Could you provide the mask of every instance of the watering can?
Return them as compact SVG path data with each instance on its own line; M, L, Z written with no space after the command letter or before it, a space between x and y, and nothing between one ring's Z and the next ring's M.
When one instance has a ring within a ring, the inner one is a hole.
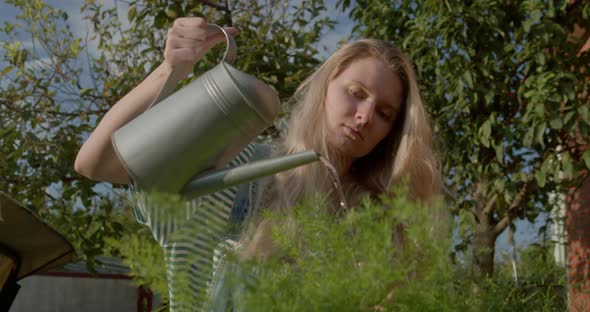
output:
M222 32L225 36L227 44L223 60L201 76L176 92L172 93L179 80L177 67L172 69L158 95L146 111L115 132L112 137L112 142L118 157L133 180L142 188L185 195L189 197L195 197L309 163L319 159L314 150L255 162L238 167L225 169L226 165L266 128L271 125L280 108L280 101L275 91L260 80L231 66L236 56L236 46L232 37L223 28L208 23L207 34Z

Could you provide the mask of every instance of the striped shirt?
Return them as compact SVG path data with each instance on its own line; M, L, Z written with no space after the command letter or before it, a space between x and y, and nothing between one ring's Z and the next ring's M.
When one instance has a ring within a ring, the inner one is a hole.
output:
M136 217L139 222L149 227L154 237L163 249L165 259L170 299L170 311L189 311L198 310L203 304L214 278L221 269L223 265L222 257L226 250L235 248L239 239L238 235L229 235L230 218L239 187L232 187L218 192L203 196L179 205L182 207L167 207L163 203L154 204L145 193L134 188L132 192ZM238 166L249 162L254 152L255 145L250 143L227 167Z

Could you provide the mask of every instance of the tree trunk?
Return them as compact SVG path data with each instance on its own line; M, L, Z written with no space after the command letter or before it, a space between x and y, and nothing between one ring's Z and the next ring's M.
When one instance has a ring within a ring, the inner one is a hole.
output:
M568 241L567 245L568 263L568 276L570 311L588 311L590 306L590 233L587 229L590 228L590 179L586 179L585 183L578 189L571 192L567 198L566 221L566 228Z
M472 240L473 254L473 262L475 271L475 275L479 278L484 278L493 276L494 270L494 259L496 235L495 234L492 227L483 226L483 224L477 224L474 229L474 235Z
M570 190L566 197L566 218L567 256L567 270L569 297L569 311L588 311L590 306L590 231L587 230L590 228L590 178L587 177L582 183L579 188ZM588 26L575 25L574 30L571 35L579 40L586 40L584 46L580 49L579 53L590 51L590 38ZM572 138L573 145L583 145L579 152L580 156L585 151L590 149L590 141L578 131L576 137ZM587 172L581 171L580 175L588 174ZM576 1L569 1L572 5Z

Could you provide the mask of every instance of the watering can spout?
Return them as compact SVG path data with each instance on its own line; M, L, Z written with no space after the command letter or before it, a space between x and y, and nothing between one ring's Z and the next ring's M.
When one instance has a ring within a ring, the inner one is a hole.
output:
M213 193L217 191L281 172L319 160L319 155L312 150L302 152L270 159L256 161L236 167L212 172L200 175L196 177L184 186L180 193L187 198L194 198L208 194Z

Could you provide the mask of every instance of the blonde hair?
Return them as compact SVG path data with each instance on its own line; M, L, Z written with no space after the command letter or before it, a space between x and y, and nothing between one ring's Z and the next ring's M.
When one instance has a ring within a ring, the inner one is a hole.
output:
M364 39L346 45L336 52L299 86L290 102L294 106L288 128L288 134L280 143L278 154L288 154L313 149L334 162L339 163L338 155L325 143L324 110L326 92L329 82L333 80L355 61L364 58L372 57L384 62L402 81L403 92L402 112L396 120L390 134L367 155L355 161L351 170L352 183L373 194L387 192L393 184L398 183L407 175L411 194L418 199L429 200L441 190L440 164L434 150L431 126L420 95L414 70L410 62L399 49L383 41L372 39ZM314 165L304 166L276 176L285 205L292 205L307 194L319 191L330 192L332 186L322 165L318 163ZM356 196L355 192L347 192L351 196Z
M288 125L288 133L280 143L274 154L290 154L312 149L324 156L337 165L340 160L338 154L328 146L325 140L324 111L326 92L329 83L357 60L365 58L376 58L388 66L401 79L403 90L402 111L396 119L390 134L368 154L354 161L350 173L343 182L348 202L354 204L365 194L374 196L389 191L393 185L408 179L410 195L416 199L429 201L440 192L441 186L440 164L433 145L433 136L429 120L419 92L416 76L411 63L398 48L383 41L372 39L363 39L348 44L339 49L300 85L289 102L293 107ZM330 207L336 210L339 202L338 197L326 170L320 162L298 168L276 175L273 179L271 200L261 203L262 207L272 209L292 207L306 196L319 192L327 195ZM263 221L258 227L254 235L252 243L265 236L261 234L268 225ZM251 253L254 247L247 246Z

